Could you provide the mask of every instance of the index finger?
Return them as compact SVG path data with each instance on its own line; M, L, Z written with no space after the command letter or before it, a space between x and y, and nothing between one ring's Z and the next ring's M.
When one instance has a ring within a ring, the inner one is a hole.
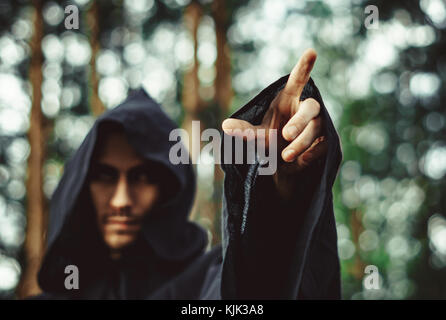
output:
M295 97L299 99L302 93L304 87L310 78L310 74L315 62L317 55L316 51L312 48L308 48L303 54L291 72L289 78L283 91L286 95Z

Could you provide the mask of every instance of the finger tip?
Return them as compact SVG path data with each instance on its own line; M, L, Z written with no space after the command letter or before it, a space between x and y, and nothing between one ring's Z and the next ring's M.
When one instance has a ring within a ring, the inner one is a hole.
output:
M285 139L286 141L290 141L287 139L289 139L288 135L285 129L285 126L282 130L281 134L282 134L283 139Z
M293 159L284 158L282 155L282 159L287 163L289 163L293 161Z
M308 64L309 62L312 66L314 64L317 58L317 52L312 48L307 48L304 54L307 58Z
M306 53L315 57L317 57L317 53L315 49L311 47L307 49L306 52Z
M287 126L282 129L282 136L286 141L290 142L294 140L297 136L298 132L296 127L292 125L291 126Z
M286 162L292 162L294 159L294 151L290 150L284 150L281 155L283 160Z
M224 132L225 131L231 129L230 124L230 119L226 119L222 122L221 126Z
M290 142L294 140L289 136L285 134L282 134L283 139L288 142Z

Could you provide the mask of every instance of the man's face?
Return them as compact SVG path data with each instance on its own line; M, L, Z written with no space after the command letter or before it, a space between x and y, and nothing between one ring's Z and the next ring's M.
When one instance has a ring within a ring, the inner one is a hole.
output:
M159 187L151 181L149 169L146 163L129 144L123 133L116 132L108 135L92 169L92 174L89 187L96 213L97 223L105 244L111 249L112 257L119 257L121 250L135 241L142 227L143 218L154 205L159 196Z

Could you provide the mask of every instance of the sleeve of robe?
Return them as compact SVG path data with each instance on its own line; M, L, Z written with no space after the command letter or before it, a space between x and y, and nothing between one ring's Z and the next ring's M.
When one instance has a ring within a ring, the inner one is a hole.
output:
M255 164L221 164L225 174L222 219L223 249L223 268L221 276L221 298L227 299L341 299L340 270L337 246L336 227L333 210L332 187L338 171L342 156L339 138L317 88L311 78L303 92L301 100L311 97L320 102L322 115L324 122L324 131L328 144L327 154L297 177L296 186L290 200L285 201L279 197L275 190L271 176L259 175L260 163L256 160ZM247 104L230 117L248 121L253 124L259 124L273 99L286 83L289 76L285 76L265 89Z

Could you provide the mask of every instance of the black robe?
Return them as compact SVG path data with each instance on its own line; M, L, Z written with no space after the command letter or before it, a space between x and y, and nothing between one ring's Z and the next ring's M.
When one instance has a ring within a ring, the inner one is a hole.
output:
M221 164L225 173L222 215L222 244L206 251L207 239L205 230L188 220L195 191L195 177L191 164L174 165L169 160L169 150L177 141L169 141L169 133L177 127L162 110L160 106L142 90L135 91L122 104L99 117L78 150L66 165L63 176L51 200L47 251L38 278L44 293L36 298L47 299L299 299L341 298L341 291L336 229L333 210L332 188L342 157L339 138L316 87L311 79L303 90L302 99L313 97L321 104L321 115L324 120L324 132L329 146L326 156L301 175L291 200L284 201L276 193L271 177L257 174L260 164ZM163 167L168 181L176 191L170 198L156 206L144 221L141 235L137 242L126 250L120 260L114 261L109 258L94 221L94 211L86 188L90 166L95 149L101 123L112 122L122 126L129 142L142 157ZM254 124L260 123L271 101L287 82L287 75L269 86L231 117L246 120ZM64 285L66 265L76 265L79 270L79 289L67 290Z

